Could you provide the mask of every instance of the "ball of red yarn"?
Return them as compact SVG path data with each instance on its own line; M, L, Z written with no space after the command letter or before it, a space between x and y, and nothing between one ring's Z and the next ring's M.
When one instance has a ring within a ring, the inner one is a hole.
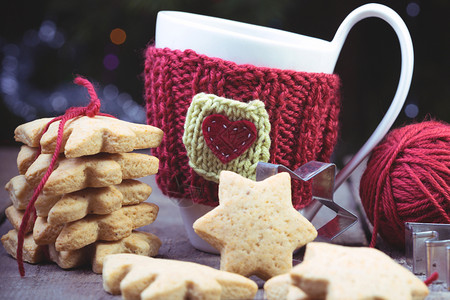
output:
M375 246L377 232L389 244L398 248L403 248L405 243L404 222L440 223L450 223L450 124L437 121L425 121L393 130L384 139L373 151L360 183L360 192L361 200L368 218L374 227L371 246Z

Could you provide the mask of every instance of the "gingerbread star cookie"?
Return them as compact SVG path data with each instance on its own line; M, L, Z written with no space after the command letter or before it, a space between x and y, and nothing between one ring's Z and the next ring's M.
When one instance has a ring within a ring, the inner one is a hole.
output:
M97 188L88 188L67 194L50 196L42 194L38 196L34 206L38 217L47 217L47 223L54 225L72 222L80 219L84 217L88 214L108 214L119 209L123 206L138 204L146 200L150 196L152 189L150 186L140 181L131 179L125 179L120 184ZM10 198L14 206L18 210L25 210L29 201L32 197L34 189L26 180L24 175L19 175L14 177L6 184L5 189L9 192Z
M82 219L66 224L52 225L47 222L46 218L38 217L33 228L33 235L35 242L39 245L51 244L55 243L56 251L65 251L76 250L93 243L99 240L104 241L116 241L130 235L132 230L152 223L156 218L159 209L157 205L150 203L144 202L137 205L125 206L118 210L106 215L89 215Z
M41 245L37 245L34 240L32 233L29 233L24 235L23 252L23 260L28 263L35 264L45 261L45 246ZM12 228L10 231L1 237L1 241L5 250L9 254L16 259L18 240L18 230Z
M109 117L101 116L90 117L85 116L68 120L65 125L61 150L69 158L77 157L96 154L101 152L114 153L125 153L138 149L153 148L158 146L162 140L163 132L158 128L148 125L132 123ZM51 124L46 132L41 135L51 118L44 118L20 125L15 129L15 139L31 147L42 147L42 153L53 153L56 145L59 124L60 120Z
M315 239L317 232L313 225L297 211L293 207L291 200L291 192L290 177L288 173L280 173L260 182L256 182L229 171L222 171L220 175L219 188L219 206L196 221L193 226L196 233L207 242L220 251L221 255L220 269L248 276L255 275L265 280L277 275L291 271L293 251Z
M30 147L26 145L22 145L18 154L17 159L17 166L20 174L24 175L36 158L38 154L38 148L36 148Z
M338 299L382 299L386 300L403 299L412 299L416 300L423 299L428 295L428 289L424 283L408 270L397 263L384 253L376 249L364 247L350 247L321 243L311 243L307 245L303 262L290 271L292 283L306 293L310 298L331 300Z
M210 267L195 263L165 259L159 259L131 254L113 254L105 257L103 264L103 286L106 291L114 295L121 294L123 299L238 299L253 299L258 289L254 281L239 275L214 269Z
M99 153L99 154L77 158L70 158L60 157L56 166L45 185L43 190L44 194L51 195L60 195L80 190L89 187L102 187L119 184L125 179L139 178L150 175L156 174L158 170L159 160L154 156L138 153L119 153L115 154ZM33 187L38 185L48 168L52 159L52 155L48 154L41 154L28 169L25 174L26 181Z
M130 236L117 241L112 241L108 242L102 241L98 241L85 247L76 250L68 251L57 251L54 244L49 244L46 250L47 245L40 245L36 244L31 233L25 235L23 247L23 260L29 263L35 264L50 260L54 262L62 269L69 269L79 267L91 261L93 273L101 273L103 268L103 260L107 255L121 253L131 253L139 255L152 256L157 255L162 242L156 235L146 232L133 231ZM1 237L1 241L7 253L16 259L18 240L18 231L13 229Z
M7 218L13 227L17 230L19 230L21 225L24 214L24 211L18 210L13 206L9 206L9 207L5 209L5 214ZM32 231L33 229L33 221L34 215L32 212L32 216L28 222L28 223L24 230L24 233L28 233Z

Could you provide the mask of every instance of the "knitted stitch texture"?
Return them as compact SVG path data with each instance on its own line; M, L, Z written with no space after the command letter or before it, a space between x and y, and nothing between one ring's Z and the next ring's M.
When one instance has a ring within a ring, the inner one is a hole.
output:
M214 206L218 205L217 183L207 180L200 176L189 166L187 154L182 139L186 114L194 95L202 92L244 102L258 99L263 102L268 113L271 126L270 139L270 163L282 164L293 170L312 160L328 162L338 138L338 122L340 106L340 80L336 74L311 73L235 64L231 62L198 54L191 50L180 51L167 48L161 49L150 46L146 49L145 70L145 93L148 124L161 128L165 134L161 144L152 153L160 159L159 171L155 178L164 195L175 198L190 199L194 202ZM298 209L307 205L311 200L311 184L293 180L292 185L292 196L294 207Z
M183 139L189 159L189 165L201 176L208 180L219 183L219 175L222 170L229 170L251 179L255 180L256 174L256 166L259 161L268 162L270 157L270 126L269 117L263 102L256 100L245 103L209 94L200 93L194 97L187 113L184 129ZM207 145L202 129L202 124L205 118L214 114L220 114L227 117L231 121L243 120L250 121L256 126L257 132L257 140L240 156L225 164L211 151Z

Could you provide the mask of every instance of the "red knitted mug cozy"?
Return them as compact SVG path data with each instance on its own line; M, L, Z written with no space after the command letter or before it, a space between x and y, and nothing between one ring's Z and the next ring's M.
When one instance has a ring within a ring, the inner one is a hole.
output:
M197 54L191 50L180 51L166 48L162 49L150 45L146 51L145 70L145 91L147 115L147 123L160 128L164 131L164 137L160 146L152 151L160 160L159 172L156 176L157 184L166 196L181 199L190 199L194 202L214 206L218 204L217 183L205 179L190 168L186 150L182 140L186 115L194 95L202 92L245 102L258 99L264 103L270 120L271 130L270 163L282 164L292 169L296 169L307 162L313 160L328 162L337 141L340 104L340 97L339 93L340 81L337 74L312 73L236 64L232 62ZM311 184L292 181L293 204L298 209L308 205L311 199Z

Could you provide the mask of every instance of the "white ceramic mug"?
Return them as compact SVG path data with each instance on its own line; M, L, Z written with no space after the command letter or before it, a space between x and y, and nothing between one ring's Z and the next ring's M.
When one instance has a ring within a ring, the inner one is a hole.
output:
M198 53L212 57L216 57L239 64L251 64L257 66L308 72L333 73L339 55L348 33L355 24L364 18L375 17L383 19L395 30L400 44L401 54L401 73L396 93L390 107L374 132L352 159L337 175L335 183L335 189L339 187L386 134L396 119L406 99L412 78L414 61L412 41L408 30L404 22L396 12L386 6L378 4L366 4L352 11L343 21L331 42L315 38L270 28L206 16L182 12L170 11L162 11L158 13L156 26L155 47L183 50L191 49ZM203 251L218 252L197 236L192 228L193 222L211 208L203 205L180 205L180 211L184 221L188 236L193 246Z

